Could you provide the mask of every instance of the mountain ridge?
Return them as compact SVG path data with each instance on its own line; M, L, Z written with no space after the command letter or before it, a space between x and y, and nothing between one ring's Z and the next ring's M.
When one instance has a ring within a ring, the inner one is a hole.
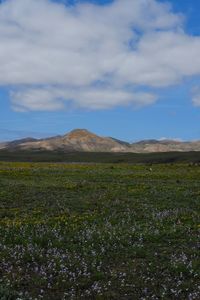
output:
M0 149L4 149L12 151L19 150L38 150L36 151L47 150L51 151L60 150L66 152L122 152L143 153L164 152L181 151L179 152L196 151L200 151L200 141L183 142L175 140L171 140L167 139L159 140L154 139L148 140L142 140L134 143L130 143L116 139L117 138L99 136L91 132L86 129L75 129L65 134L41 139L27 138L16 140L9 142L0 143Z

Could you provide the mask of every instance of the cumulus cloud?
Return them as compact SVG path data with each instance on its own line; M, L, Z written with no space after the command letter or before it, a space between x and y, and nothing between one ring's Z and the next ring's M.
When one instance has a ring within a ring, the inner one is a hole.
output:
M59 110L65 107L79 107L93 109L104 109L122 105L131 105L139 107L152 104L157 100L156 89L180 83L185 76L195 76L200 74L200 37L189 36L184 31L184 19L182 15L173 13L171 5L154 0L114 0L111 4L101 5L86 3L78 3L73 6L69 6L49 0L5 0L0 5L0 85L9 87L12 106L15 110L23 111L30 110Z

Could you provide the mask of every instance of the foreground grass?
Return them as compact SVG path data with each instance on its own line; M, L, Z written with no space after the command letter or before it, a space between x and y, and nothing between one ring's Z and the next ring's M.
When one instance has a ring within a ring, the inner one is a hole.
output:
M145 165L76 164L0 163L0 299L139 299L200 299L199 273L200 269L199 244L200 222L199 216L200 208L200 167L181 164L177 165L154 165L151 170Z

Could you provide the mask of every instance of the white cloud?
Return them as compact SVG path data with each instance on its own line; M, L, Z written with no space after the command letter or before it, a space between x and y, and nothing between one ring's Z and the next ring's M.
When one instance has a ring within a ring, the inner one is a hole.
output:
M77 4L71 7L48 0L6 0L0 6L0 85L10 86L12 107L20 111L29 110L58 110L68 106L96 109L104 109L122 105L144 106L154 103L158 98L151 92L142 92L144 85L146 90L159 87L164 87L179 83L186 76L200 75L200 37L188 36L184 31L184 19L182 15L173 13L170 6L154 0L116 0L112 3L104 6L89 4Z
M13 108L18 111L23 111L30 110L34 111L36 110L40 111L46 110L51 111L63 109L64 107L61 96L53 89L43 89L32 88L28 89L22 89L15 91L11 92L11 96L12 104Z
M192 101L194 106L199 107L200 107L200 88L199 86L195 86L192 90Z
M125 90L119 89L106 88L102 89L101 88L83 87L74 89L65 87L55 87L47 86L49 87L37 88L22 88L15 91L12 91L10 95L12 103L13 108L18 111L36 110L41 111L46 110L50 111L64 109L64 104L68 103L68 106L78 108L103 109L111 108L117 105L132 105L136 107L140 107L152 104L157 100L156 96L150 93L138 92L129 92Z

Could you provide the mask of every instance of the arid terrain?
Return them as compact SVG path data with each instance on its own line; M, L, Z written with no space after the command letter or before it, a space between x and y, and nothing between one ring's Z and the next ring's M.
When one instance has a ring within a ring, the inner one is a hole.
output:
M28 138L20 140L9 142L5 142L0 144L0 149L7 149L12 151L21 150L43 150L54 151L61 150L65 152L71 152L75 151L82 152L109 152L118 153L122 152L139 153L167 152L177 152L200 151L200 141L186 142L177 141L173 140L146 140L133 143L124 142L111 137L101 137L84 129L76 129L62 136L57 136L44 139L38 139Z

